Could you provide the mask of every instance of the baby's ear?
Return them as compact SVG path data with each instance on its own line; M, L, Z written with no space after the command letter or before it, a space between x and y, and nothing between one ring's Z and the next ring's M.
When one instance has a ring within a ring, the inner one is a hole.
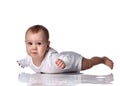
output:
M50 41L48 41L46 49L46 51L48 51L50 47Z
M49 48L50 45L50 41L48 41L47 47Z

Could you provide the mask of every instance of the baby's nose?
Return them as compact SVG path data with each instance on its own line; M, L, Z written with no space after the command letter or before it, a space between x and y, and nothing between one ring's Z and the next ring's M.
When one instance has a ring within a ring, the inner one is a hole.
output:
M34 43L34 45L32 45L32 49L37 49L37 47Z

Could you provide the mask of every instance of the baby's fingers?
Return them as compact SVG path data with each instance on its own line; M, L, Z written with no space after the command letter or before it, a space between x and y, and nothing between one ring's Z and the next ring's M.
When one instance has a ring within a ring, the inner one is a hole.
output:
M23 68L25 67L23 66L18 62L20 61L17 61L18 65L22 67Z
M23 66L20 67L25 68Z
M56 62L57 66L61 68L62 69L66 68L65 67L65 63L60 59L59 58Z
M18 60L17 62L20 67L20 64Z

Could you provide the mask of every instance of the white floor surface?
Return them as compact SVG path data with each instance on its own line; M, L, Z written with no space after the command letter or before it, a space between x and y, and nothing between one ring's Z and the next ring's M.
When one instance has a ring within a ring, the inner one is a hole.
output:
M119 80L119 76L120 76L118 69L117 71L115 66L115 69L111 70L103 65L100 65L93 68L89 70L83 71L80 73L73 73L57 74L37 74L33 72L30 68L21 69L16 62L12 63L8 61L8 65L4 65L7 67L2 67L0 75L0 79L1 81L0 86L79 86L83 85L84 86L88 86L89 83L89 86L95 86L93 85L102 86L106 85L109 86L115 86L120 84ZM9 67L9 69L6 68ZM103 71L102 69L103 67Z

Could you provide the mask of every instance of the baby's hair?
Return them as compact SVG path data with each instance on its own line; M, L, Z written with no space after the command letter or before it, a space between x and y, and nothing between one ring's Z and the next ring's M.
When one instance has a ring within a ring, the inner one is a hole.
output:
M26 36L28 32L32 32L34 35L34 33L38 33L39 31L43 31L46 37L46 40L49 40L49 32L46 27L45 27L42 25L34 25L29 28L28 29L26 32L26 35L24 36Z

